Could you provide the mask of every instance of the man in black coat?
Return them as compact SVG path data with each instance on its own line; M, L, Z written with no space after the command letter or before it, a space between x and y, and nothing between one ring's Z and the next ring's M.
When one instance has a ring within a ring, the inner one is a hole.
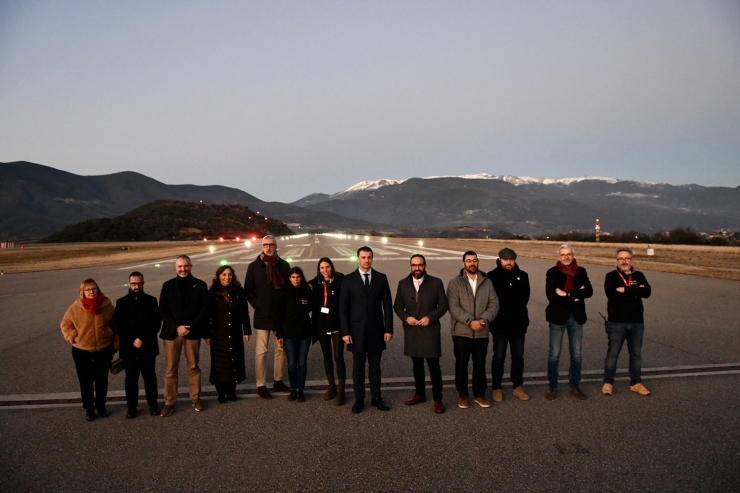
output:
M117 300L111 325L119 337L120 343L120 355L125 363L125 390L127 406L126 418L133 418L137 417L139 375L143 377L146 398L150 414L155 417L161 413L157 400L158 394L157 379L155 369L155 360L160 351L157 338L161 325L157 299L144 292L144 275L136 270L129 275L129 291L127 295Z
M266 362L271 332L273 337L275 350L274 359L274 383L272 388L273 392L290 392L290 388L282 382L283 374L283 369L286 365L286 355L284 350L278 343L275 335L277 315L275 311L276 297L277 292L289 278L290 265L277 254L277 241L273 235L266 235L262 241L262 252L248 267L244 284L247 299L254 310L255 348L255 373L258 395L265 399L273 398L266 386L267 371Z
M570 357L569 380L572 396L583 401L586 397L579 387L581 376L583 325L587 320L584 300L593 296L593 290L585 269L577 264L572 246L566 243L560 246L557 251L559 259L556 265L546 272L546 295L549 302L546 308L546 319L549 323L550 335L550 342L548 360L548 374L549 386L545 396L548 401L556 398L558 382L559 362L564 332L568 333Z
M644 396L650 395L649 390L642 384L641 377L642 358L641 353L644 329L643 306L642 300L651 297L651 287L644 275L632 267L633 251L628 247L622 247L616 251L617 269L609 272L605 276L604 287L608 302L607 308L608 316L608 349L605 363L603 395L612 395L618 359L622 347L626 339L629 355L630 390Z
M508 344L511 354L511 363L510 376L514 388L513 393L519 399L525 401L530 399L523 389L524 352L525 336L529 323L527 306L530 296L530 286L527 273L522 270L516 262L516 254L512 249L504 248L498 253L497 267L486 275L493 285L499 300L499 310L497 315L490 325L490 330L493 340L492 378L493 402L502 402L503 398L502 383L506 353Z
M351 411L356 414L362 412L364 407L365 389L365 362L369 367L369 378L372 398L371 404L382 411L390 410L381 397L381 373L380 364L382 352L393 335L393 314L392 299L387 277L383 274L372 269L373 253L369 247L363 246L357 252L359 269L344 276L339 297L340 333L347 346L348 351L353 352L353 375L355 402Z
M181 255L176 260L177 276L163 284L160 296L160 314L163 324L160 336L163 340L167 367L164 390L165 405L160 416L167 417L171 415L177 400L178 371L181 354L184 350L188 366L189 392L193 407L197 411L202 411L204 407L200 399L201 385L201 371L199 365L199 354L201 339L208 329L208 289L205 282L196 278L191 275L192 264L188 255Z
M435 413L441 414L445 411L442 402L442 376L439 361L441 356L440 319L448 310L448 304L443 283L440 279L425 273L426 264L425 257L420 254L415 254L410 257L411 275L399 281L394 306L397 316L401 319L404 330L404 354L412 359L415 384L415 393L410 400L406 401L406 406L426 402L424 359L426 359L431 379Z

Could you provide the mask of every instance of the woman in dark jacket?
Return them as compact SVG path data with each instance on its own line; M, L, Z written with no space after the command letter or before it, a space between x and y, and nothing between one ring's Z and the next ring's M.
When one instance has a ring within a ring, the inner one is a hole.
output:
M333 400L335 406L342 406L345 402L345 388L346 368L344 358L344 345L339 332L340 328L338 304L338 300L343 274L335 271L333 263L329 258L325 257L319 260L317 268L317 276L309 283L313 291L315 312L312 317L314 337L318 337L323 355L325 372L330 387L324 395L324 400ZM334 377L334 363L337 371L336 381Z
M248 342L251 334L247 299L244 290L237 279L231 266L223 265L218 268L209 291L209 327L205 342L210 346L211 358L210 383L216 386L219 403L224 403L228 400L236 401L237 397L235 393L236 385L246 379L244 351L244 343Z
M313 297L302 270L298 267L292 267L289 273L289 280L277 294L277 337L279 345L285 349L288 361L288 367L290 383L290 394L288 398L291 401L305 402L304 392L307 369L307 357L312 339L312 325L310 316L313 304Z

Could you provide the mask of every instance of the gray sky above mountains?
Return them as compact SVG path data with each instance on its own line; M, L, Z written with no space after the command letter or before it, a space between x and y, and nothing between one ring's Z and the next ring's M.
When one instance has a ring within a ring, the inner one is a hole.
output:
M131 169L167 183L221 184L240 188L262 199L288 202L315 192L334 193L362 180L482 173L551 177L594 175L636 180L740 186L740 4L736 1L580 1L228 2L93 2L0 1L0 162L27 160L79 174L104 174Z

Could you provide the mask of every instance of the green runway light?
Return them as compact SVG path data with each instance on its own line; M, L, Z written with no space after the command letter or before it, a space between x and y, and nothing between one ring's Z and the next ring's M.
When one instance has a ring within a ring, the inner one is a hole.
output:
M292 263L293 262L293 258L292 257L288 257L287 259L286 257L286 261L289 263Z
M228 261L226 260L221 260L220 263L221 267L222 266L228 265Z
M351 257L350 255L350 260L351 262L355 262L357 261L357 257L356 255L352 255Z
M122 285L124 286L122 287L128 287L130 286L126 283Z
M160 264L158 263L154 265L156 266L154 267L159 268L160 266Z

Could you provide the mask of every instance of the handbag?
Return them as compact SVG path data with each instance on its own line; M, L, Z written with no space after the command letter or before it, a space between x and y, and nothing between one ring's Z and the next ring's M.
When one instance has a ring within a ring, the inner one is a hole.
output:
M125 362L122 358L118 358L110 363L110 373L114 375L116 375L125 369Z

